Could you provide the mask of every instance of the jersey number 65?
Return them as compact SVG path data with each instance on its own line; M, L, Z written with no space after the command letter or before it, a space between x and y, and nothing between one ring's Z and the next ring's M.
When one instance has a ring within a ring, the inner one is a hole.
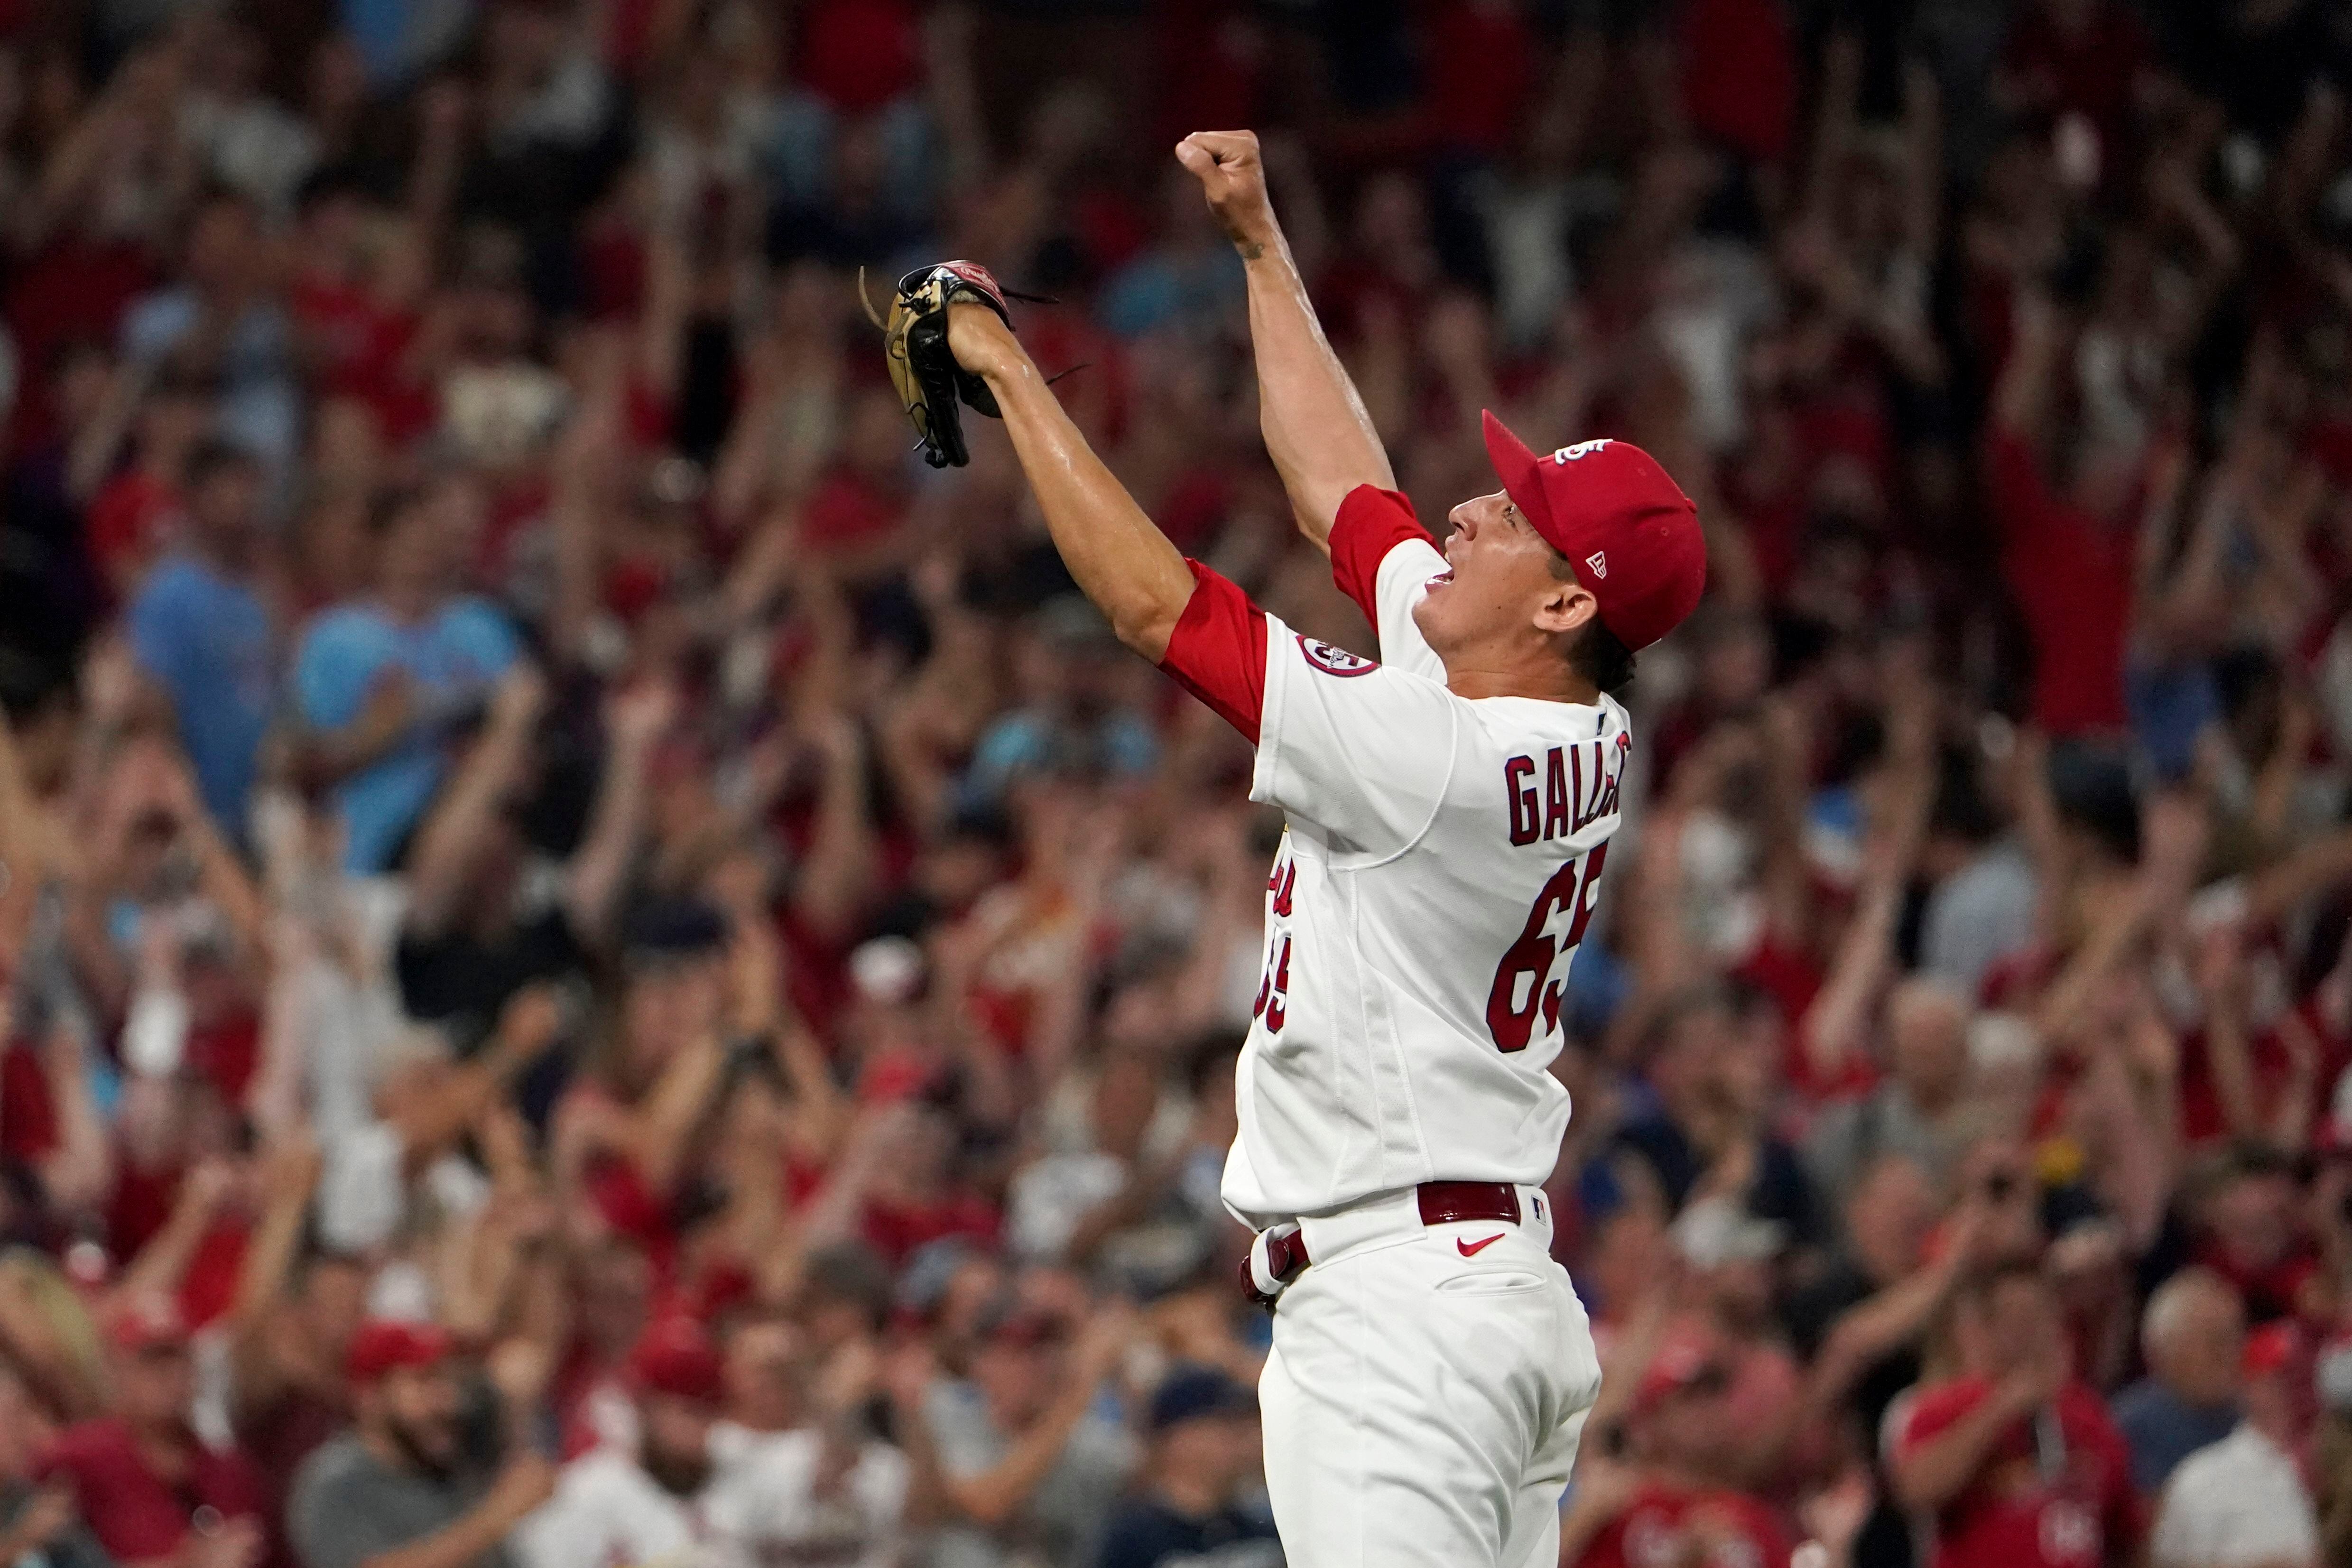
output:
M1581 857L1562 865L1547 882L1533 904L1522 932L1504 954L1494 977L1486 1006L1487 1026L1499 1049L1508 1054L1526 1048L1535 1035L1535 1022L1540 1010L1547 1036L1557 1025L1566 981L1565 967L1559 981L1550 978L1556 962L1580 946L1592 914L1609 845L1605 842ZM1568 921L1564 934L1556 935L1552 928L1563 915Z

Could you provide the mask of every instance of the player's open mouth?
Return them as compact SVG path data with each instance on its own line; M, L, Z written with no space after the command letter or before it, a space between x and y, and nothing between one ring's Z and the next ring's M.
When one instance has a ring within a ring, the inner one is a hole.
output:
M1433 589L1452 583L1454 576L1453 569L1449 568L1434 575L1428 581L1427 587Z

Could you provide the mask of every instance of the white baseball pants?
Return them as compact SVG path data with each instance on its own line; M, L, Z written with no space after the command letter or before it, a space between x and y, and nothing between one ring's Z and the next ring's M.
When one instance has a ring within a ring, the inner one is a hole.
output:
M1423 1226L1411 1192L1302 1224L1311 1265L1282 1292L1260 1390L1268 1489L1289 1568L1551 1568L1558 1557L1560 1500L1601 1376L1588 1320L1564 1270L1549 1258L1549 1225L1486 1220ZM1521 1215L1543 1214L1522 1188Z

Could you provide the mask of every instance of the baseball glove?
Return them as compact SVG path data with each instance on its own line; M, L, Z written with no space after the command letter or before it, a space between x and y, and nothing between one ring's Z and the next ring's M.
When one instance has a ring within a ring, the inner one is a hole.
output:
M961 430L959 400L987 417L1001 417L994 397L982 379L957 365L948 347L948 311L954 302L982 303L1011 325L1006 292L983 266L956 259L910 271L899 280L887 320L875 310L860 273L859 292L867 315L884 333L888 372L918 433L926 460L934 468L965 465L969 455Z

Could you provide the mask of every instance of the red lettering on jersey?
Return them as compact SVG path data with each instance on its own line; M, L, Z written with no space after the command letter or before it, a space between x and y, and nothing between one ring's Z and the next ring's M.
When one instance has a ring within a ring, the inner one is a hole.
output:
M1504 954L1492 982L1486 1012L1490 1032L1501 1052L1511 1053L1525 1049L1534 1037L1536 1019L1540 1013L1547 1035L1556 1026L1564 999L1564 982L1550 979L1554 964L1562 953L1572 955L1582 940L1592 913L1608 847L1604 842L1584 856L1562 864L1548 880L1533 905L1522 933ZM1556 911L1569 914L1569 926L1564 937L1555 937L1549 930Z
M1570 836L1571 798L1567 781L1563 747L1552 747L1548 752L1546 762L1545 818L1542 837L1547 840Z
M1510 841L1515 847L1534 843L1539 835L1536 792L1532 786L1522 787L1522 780L1531 778L1536 769L1532 758L1523 755L1514 755L1507 759L1505 766L1507 793L1510 808Z
M1286 998L1289 962L1292 939L1286 933L1282 937L1277 952L1272 955L1253 1008L1253 1018L1263 1017L1269 1033L1279 1033L1286 1017Z
M1282 1029L1286 1018L1286 995L1292 940L1286 933L1283 938L1275 967L1269 976L1264 1011L1265 1023L1269 1034L1278 1034Z
M1269 878L1267 889L1275 895L1271 902L1271 912L1277 917L1288 917L1293 913L1296 876L1295 862L1286 858L1277 863Z
M1533 905L1521 935L1505 953L1492 981L1486 1012L1490 1032L1500 1050L1512 1054L1528 1046L1557 949L1556 940L1547 930L1553 910L1565 907L1575 897L1579 862L1572 860L1560 866L1547 882ZM1525 984L1525 1002L1518 994Z
M1597 904L1600 882L1608 854L1609 843L1605 841L1593 848L1586 858L1585 870L1580 892L1580 901L1563 944L1563 951L1572 952L1580 945Z
M1610 773L1595 807L1593 816L1595 820L1612 814L1617 809L1619 802L1619 787L1622 776L1622 768L1617 772Z

